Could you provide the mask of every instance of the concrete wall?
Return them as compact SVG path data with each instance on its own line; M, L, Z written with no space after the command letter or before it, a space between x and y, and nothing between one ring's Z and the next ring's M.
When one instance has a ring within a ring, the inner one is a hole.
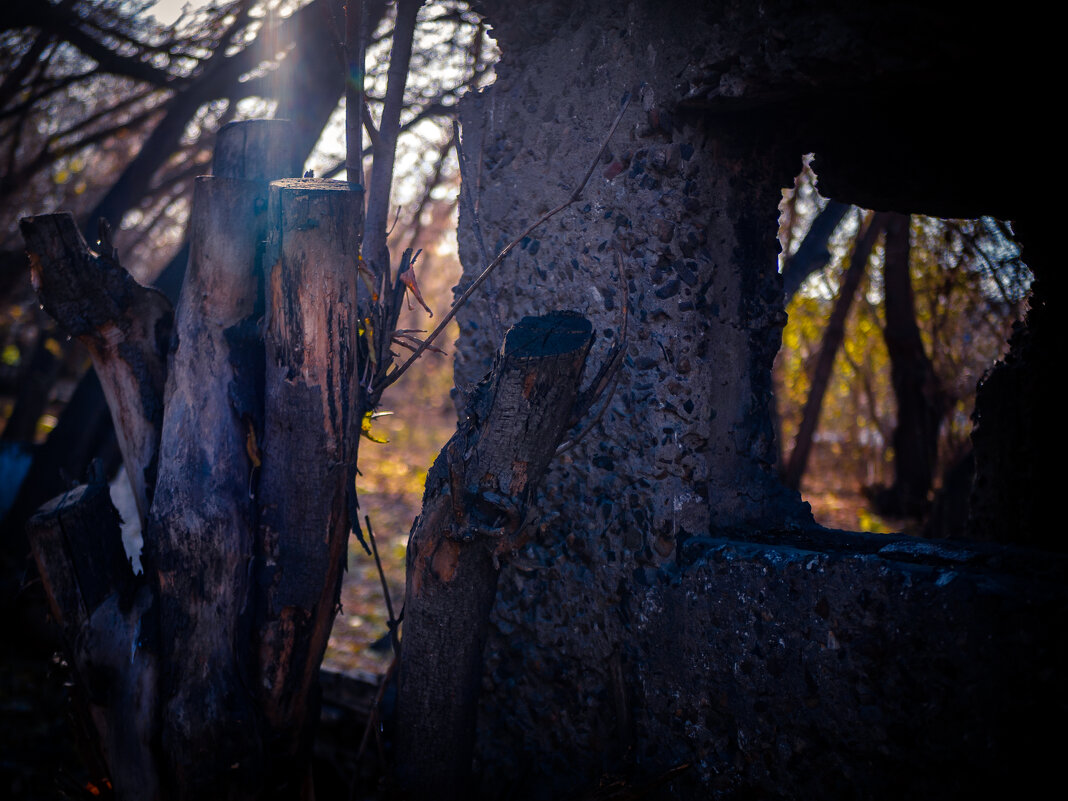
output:
M495 85L461 103L465 151L477 169L480 227L491 255L576 187L628 89L634 100L582 200L530 236L461 315L456 376L462 385L482 376L506 326L523 316L564 308L588 315L600 337L590 360L595 365L621 333L623 304L629 307L628 350L617 390L595 431L553 467L536 511L534 539L502 571L487 655L478 749L487 797L570 798L617 777L640 785L683 763L690 767L653 791L653 798L962 798L992 787L1017 794L1057 766L1041 724L1064 717L1066 564L1045 554L814 531L806 506L775 479L770 370L784 320L776 261L777 204L812 140L830 143L828 171L847 190L878 174L877 199L955 207L954 182L933 180L920 192L918 148L880 163L878 142L847 146L843 127L858 121L873 136L888 113L880 97L902 98L900 80L927 69L930 103L946 92L939 81L961 53L949 36L959 18L881 5L843 3L815 14L799 3L549 1L535 4L480 3L503 52ZM459 238L465 284L483 268L471 215L461 206ZM991 196L967 195L970 209Z

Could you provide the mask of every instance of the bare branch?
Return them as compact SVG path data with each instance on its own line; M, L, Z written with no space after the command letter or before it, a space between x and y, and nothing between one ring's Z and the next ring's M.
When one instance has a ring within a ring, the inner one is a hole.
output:
M0 108L4 107L10 99L16 95L21 87L23 81L31 71L38 63L41 56L45 49L53 40L52 34L46 31L41 31L38 35L31 46L19 61L18 65L6 75L0 86Z
M362 121L366 111L364 96L365 54L364 50L365 36L364 4L363 0L349 0L346 9L345 45L346 59L346 79L345 83L346 111L346 170L349 183L364 183L362 162L363 146Z
M387 87L379 129L380 145L375 152L368 195L367 215L364 236L364 253L375 271L389 272L388 255L386 248L386 229L397 139L400 131L400 120L412 51L417 13L423 0L398 0Z
M454 304L416 352L411 355L401 366L375 384L372 391L372 400L377 400L385 389L397 380L433 343L482 283L486 281L493 272L522 240L542 224L580 199L583 192L597 164L608 145L630 103L631 93L627 92L623 98L620 109L611 126L601 146L594 157L581 182L564 203L544 213L532 223L506 246L468 287Z

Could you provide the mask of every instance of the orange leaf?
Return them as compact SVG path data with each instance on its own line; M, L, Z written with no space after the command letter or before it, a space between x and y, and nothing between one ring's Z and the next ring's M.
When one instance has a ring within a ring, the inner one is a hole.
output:
M398 276L429 316L432 317L433 313L424 300L419 289L415 276L414 269L410 267Z

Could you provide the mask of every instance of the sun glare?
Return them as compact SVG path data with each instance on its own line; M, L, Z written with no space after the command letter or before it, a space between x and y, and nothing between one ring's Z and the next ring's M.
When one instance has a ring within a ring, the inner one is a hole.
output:
M184 7L188 7L191 9L196 9L208 4L211 0L159 0L150 8L149 13L157 19L161 24L168 25L174 22L180 15Z

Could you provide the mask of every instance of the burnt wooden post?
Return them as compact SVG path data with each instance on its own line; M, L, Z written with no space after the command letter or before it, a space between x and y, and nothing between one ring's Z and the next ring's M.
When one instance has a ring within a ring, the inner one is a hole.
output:
M257 618L258 646L258 687L275 758L307 765L310 729L318 717L317 675L338 603L349 529L348 490L351 465L355 462L364 398L357 377L357 352L360 324L357 291L362 193L338 181L303 179L273 182L270 193L270 231L267 249L266 385L262 477L259 483L260 528L259 579L263 592Z
M119 798L256 797L264 788L251 628L254 544L258 509L253 499L262 425L263 345L256 326L263 313L262 258L269 180L300 172L287 122L258 120L221 129L214 176L198 179L191 224L194 242L189 272L170 333L170 309L157 293L139 286L118 264L105 236L101 255L89 251L67 215L25 219L22 226L36 270L43 303L92 349L120 435L131 478L144 480L138 498L148 509L144 556L145 580L134 581L126 564L105 489L78 490L42 510L29 531L55 614L64 624L77 675L91 689L90 710L105 747L108 764ZM174 341L164 390L163 343Z
M153 740L156 730L157 661L150 613L152 595L145 583L136 581L122 545L118 514L111 503L107 483L101 482L80 486L44 505L28 522L30 546L53 613L72 652L73 675L81 693L119 799L157 799L160 793Z
M180 798L255 786L262 774L262 745L258 743L250 639L253 547L257 515L252 492L258 458L256 441L262 422L260 393L263 353L256 327L262 312L262 244L266 236L268 179L300 168L287 154L288 124L261 122L222 129L213 176L197 178L192 212L190 261L176 313L174 347L167 384L159 476L145 541L145 558L158 584L163 655L162 694L162 743Z
M413 526L407 557L407 577L398 699L397 750L398 778L408 798L444 799L466 796L471 765L478 694L482 671L482 652L499 572L499 561L519 546L526 510L574 415L583 367L593 338L590 322L567 312L527 318L509 330L492 372L477 387L466 408L468 414L437 459L427 478L422 513Z
M173 317L171 305L161 292L141 285L121 267L114 252L92 252L69 212L24 218L19 225L30 256L33 282L42 305L65 329L87 346L107 399L142 524L146 518L154 484L162 419L166 358ZM105 240L100 250L109 250Z

